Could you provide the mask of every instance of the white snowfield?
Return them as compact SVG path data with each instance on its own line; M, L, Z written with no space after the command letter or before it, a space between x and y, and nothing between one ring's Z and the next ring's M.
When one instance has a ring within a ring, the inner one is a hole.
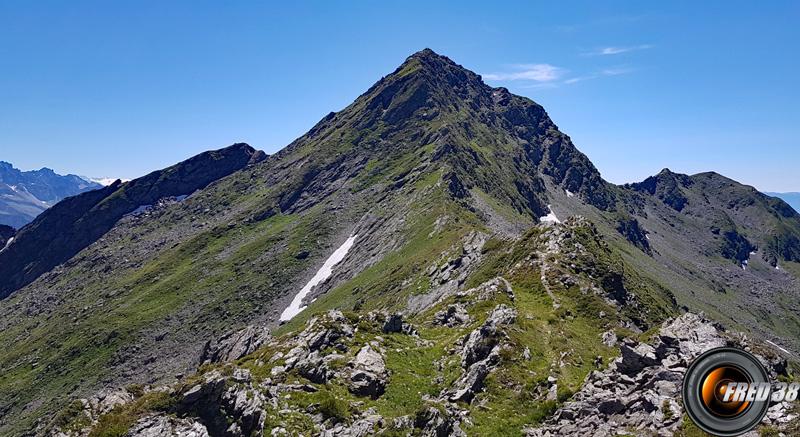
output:
M13 241L14 241L15 237L11 237L6 243L5 246L1 249L0 250L1 253L3 251L10 246Z
M331 276L332 272L334 266L343 260L355 242L357 235L352 235L338 248L332 253L315 275L297 294L291 303L282 313L280 317L280 321L288 321L305 309L307 305L303 305L303 300L315 286L321 283Z
M792 353L788 350L769 340L766 340L766 342L774 346L783 352L789 354L791 354Z
M548 206L548 210L551 211L545 216L539 218L540 223L560 223L560 221L557 216L553 213L551 208L549 204Z

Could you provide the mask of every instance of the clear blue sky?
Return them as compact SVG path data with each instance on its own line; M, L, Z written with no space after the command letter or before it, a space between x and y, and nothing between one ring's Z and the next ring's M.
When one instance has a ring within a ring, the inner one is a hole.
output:
M800 89L797 78L800 67L800 2L587 2L583 3L485 2L347 2L321 1L298 6L290 2L56 1L1 0L0 5L0 158L25 169L48 166L58 171L93 176L135 177L209 149L241 141L273 153L306 131L327 112L341 109L414 52L428 46L486 77L491 85L505 86L544 105L557 124L590 157L608 180L619 183L640 180L666 167L685 173L714 170L767 191L800 191Z

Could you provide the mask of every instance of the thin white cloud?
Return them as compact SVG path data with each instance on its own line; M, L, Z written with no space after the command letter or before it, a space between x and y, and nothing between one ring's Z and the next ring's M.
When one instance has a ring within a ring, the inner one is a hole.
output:
M606 68L593 73L582 76L578 76L567 79L562 82L565 84L572 84L588 80L595 79L602 77L611 76L617 76L626 74L630 73L635 70L628 68Z
M614 76L626 74L630 73L634 70L630 68L608 68L600 71L601 76Z
M490 81L531 81L543 83L557 81L565 74L565 70L550 64L519 64L513 66L516 71L509 72L484 74L483 79Z
M602 47L594 50L590 52L584 53L585 56L604 56L615 55L630 52L650 49L655 46L648 44L641 44L643 45L621 47L619 46L614 46Z
M580 77L576 77L568 79L563 82L566 84L572 84L586 80L596 77L597 76L578 76Z

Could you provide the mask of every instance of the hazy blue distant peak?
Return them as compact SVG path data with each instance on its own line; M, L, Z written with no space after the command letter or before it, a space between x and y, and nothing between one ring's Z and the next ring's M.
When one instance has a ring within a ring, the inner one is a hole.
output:
M783 193L769 192L764 193L774 197L780 198L789 204L796 211L800 212L800 192L789 192Z
M30 222L43 211L66 197L103 187L98 183L72 174L64 175L59 175L49 168L45 167L39 170L21 171L8 162L0 160L0 223L18 228Z

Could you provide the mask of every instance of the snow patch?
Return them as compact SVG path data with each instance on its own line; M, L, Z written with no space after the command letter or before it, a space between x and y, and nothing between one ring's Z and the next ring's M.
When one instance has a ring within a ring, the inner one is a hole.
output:
M118 179L122 180L120 181L122 182L126 182L130 181L130 179L113 178L106 177L98 178L93 178L80 176L82 177L80 178L88 182L94 182L100 184L104 186L108 186L115 182Z
M15 237L10 237L7 241L5 245L1 250L0 248L0 252L4 251L5 249L9 247L10 244L14 241Z
M540 217L539 221L542 223L561 223L557 216L553 213L550 205L548 205L548 210L550 211L546 216Z
M352 235L338 248L332 253L315 275L297 294L291 303L282 313L280 317L280 321L288 321L305 309L307 305L303 305L303 300L315 286L321 283L331 276L332 272L334 266L343 260L355 241L358 235Z
M783 352L789 354L791 354L791 352L775 343L769 340L766 340L766 342L774 346Z
M574 193L570 192L569 190L565 190L565 192L568 198L569 197L574 197Z
M130 215L134 215L149 211L149 210L153 208L151 204L147 204L145 205L141 205L139 206L134 210L129 213Z

